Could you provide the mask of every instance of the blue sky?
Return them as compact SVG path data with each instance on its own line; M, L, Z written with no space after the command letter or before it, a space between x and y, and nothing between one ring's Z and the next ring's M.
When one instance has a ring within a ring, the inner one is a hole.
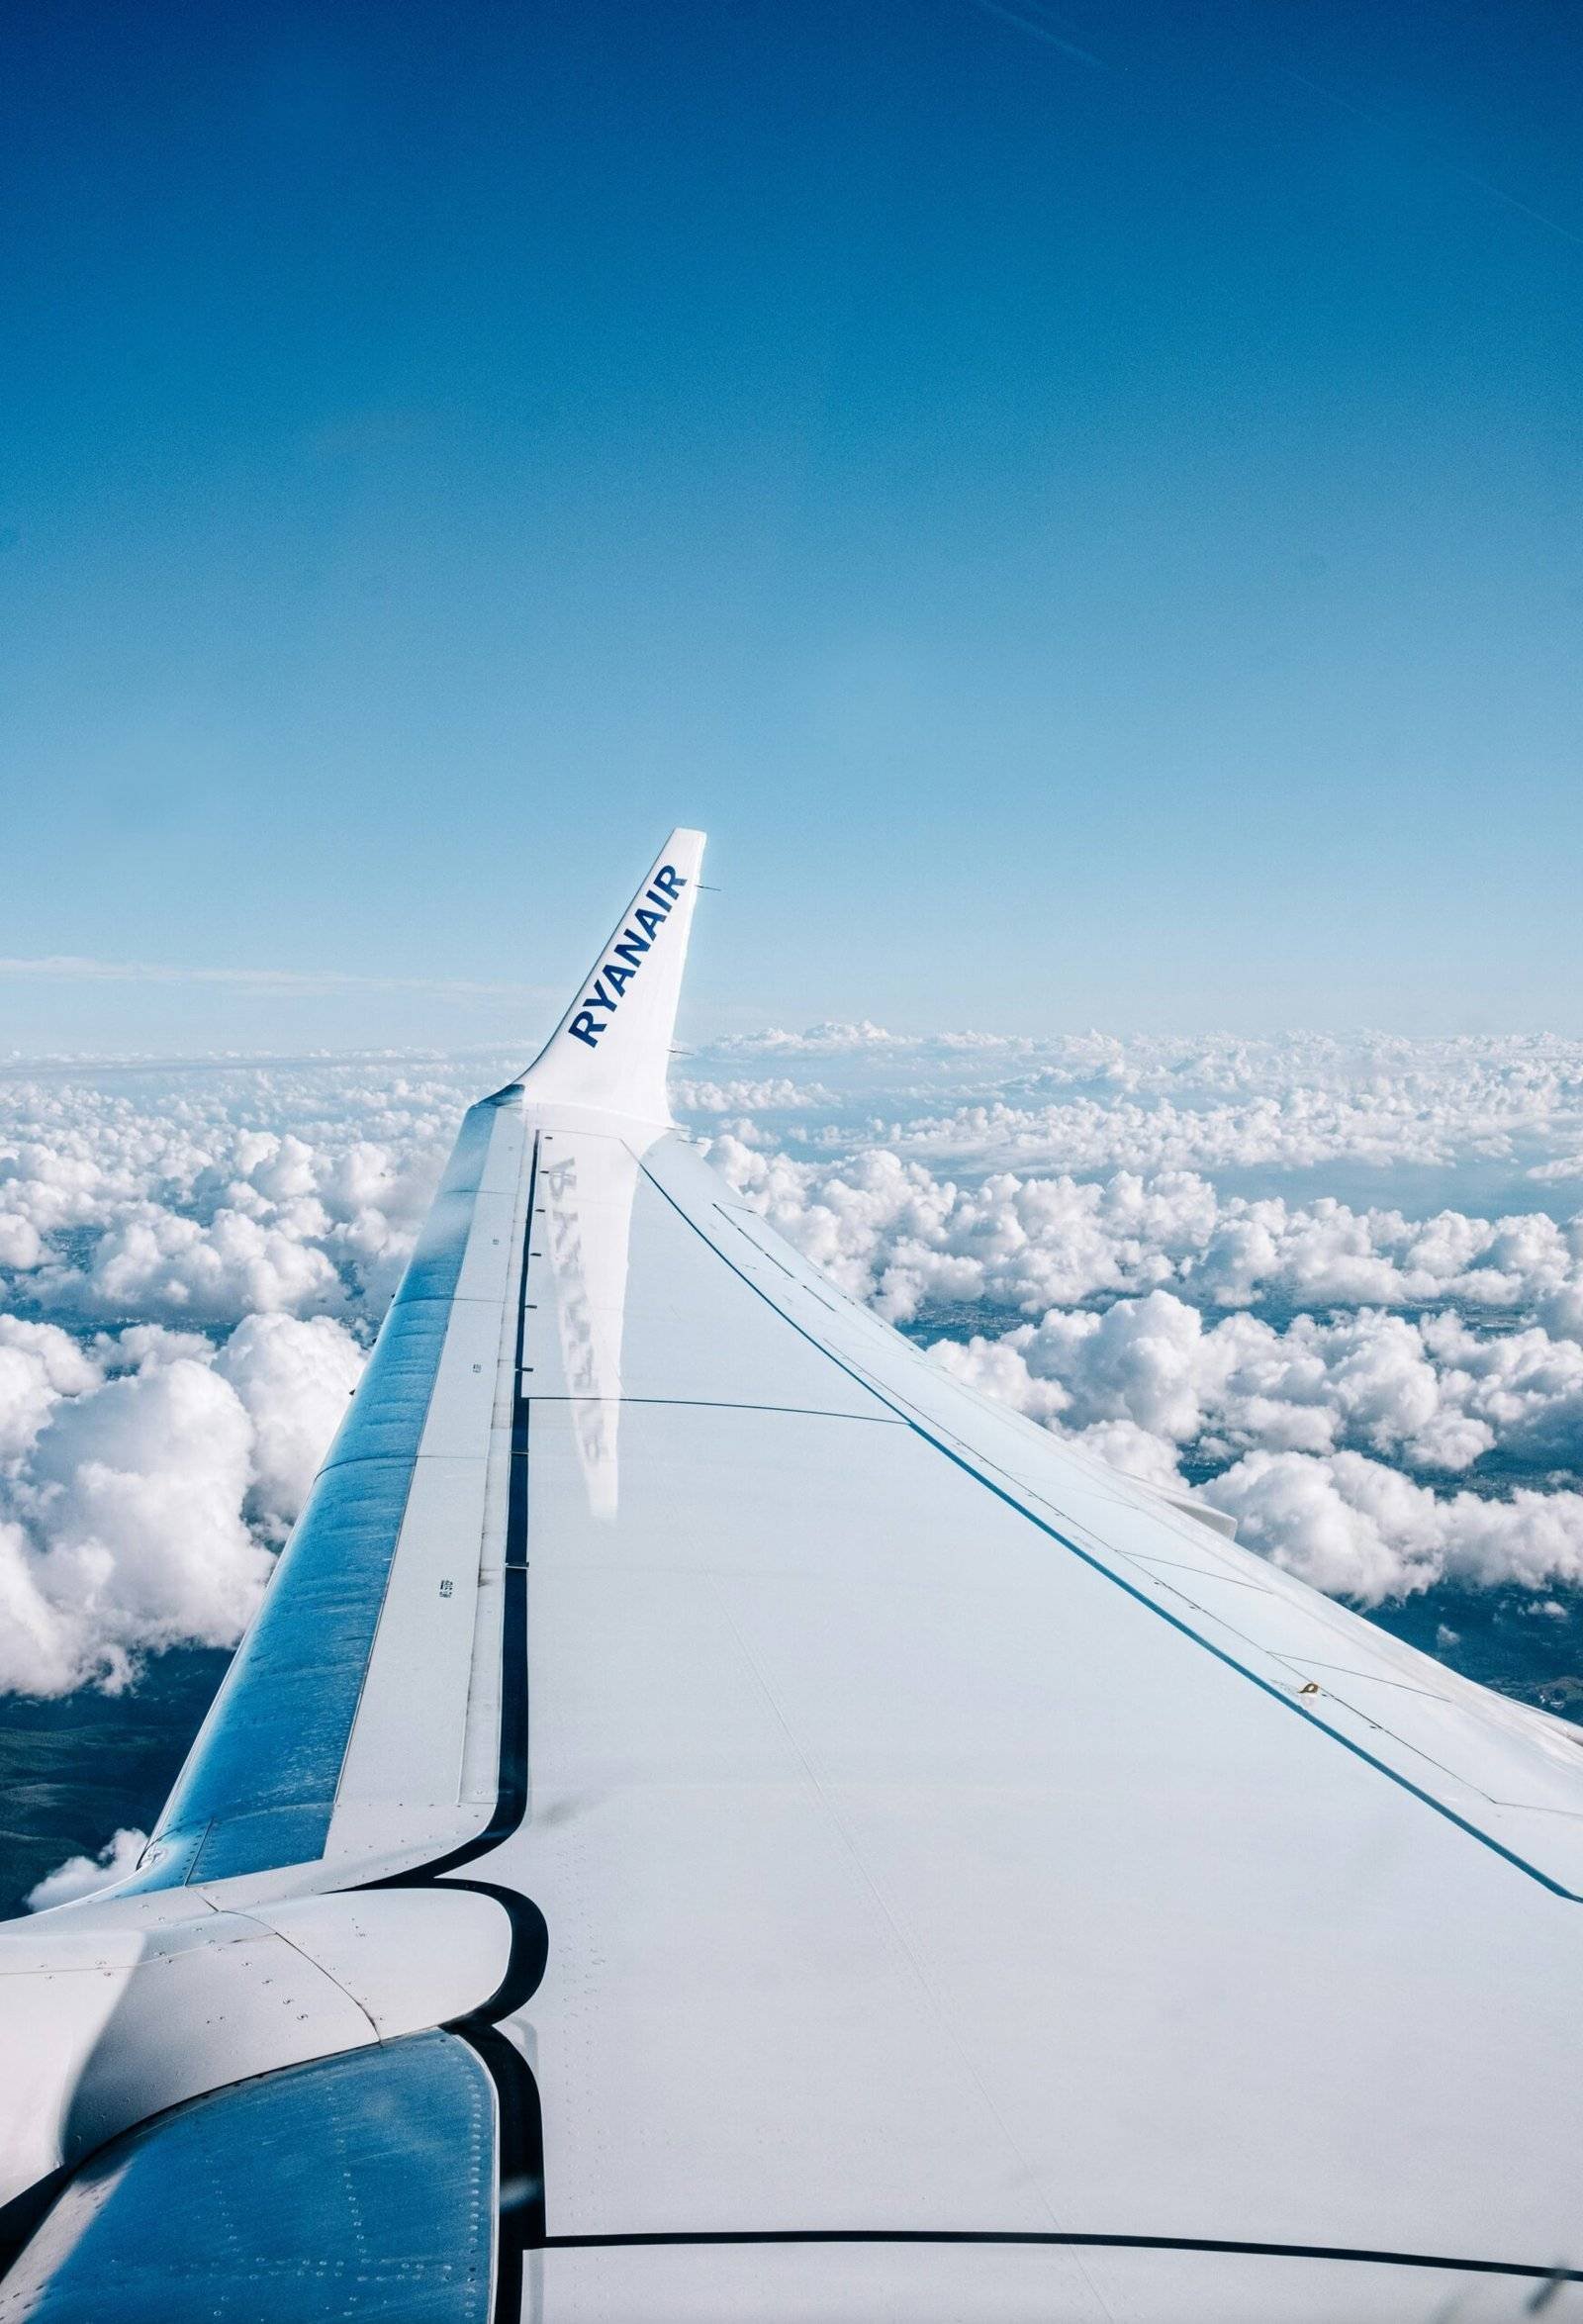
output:
M1577 643L1583 619L1581 39L1563 13L1534 5L1052 6L1014 0L534 0L534 6L103 7L55 3L12 13L0 123L6 329L0 351L0 737L7 806L6 955L375 978L291 992L206 981L0 977L0 1050L482 1039L537 1030L669 821L704 823L724 890L699 928L698 1029L864 1014L906 1026L1583 1028L1576 895L1583 803Z

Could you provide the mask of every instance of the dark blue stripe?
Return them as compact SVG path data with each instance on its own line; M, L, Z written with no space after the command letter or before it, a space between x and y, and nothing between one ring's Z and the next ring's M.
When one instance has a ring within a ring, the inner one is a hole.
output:
M1539 2279L1547 2285L1583 2280L1583 2271L1546 2263L1523 2263L1376 2249L1184 2236L1051 2230L839 2229L668 2230L547 2235L540 2239L545 2249L584 2250L690 2247L845 2245L988 2246L1140 2251L1196 2255L1272 2258L1429 2270ZM1527 2313L1536 2312L1542 2301L1529 2301Z

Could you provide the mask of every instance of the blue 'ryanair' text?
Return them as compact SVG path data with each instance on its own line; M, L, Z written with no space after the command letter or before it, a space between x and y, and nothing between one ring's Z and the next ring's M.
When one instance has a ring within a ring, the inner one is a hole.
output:
M566 1027L570 1035L594 1049L620 1003L624 988L639 974L644 960L687 883L669 864L659 868L633 915L635 926L627 925L612 945L611 952L581 998Z

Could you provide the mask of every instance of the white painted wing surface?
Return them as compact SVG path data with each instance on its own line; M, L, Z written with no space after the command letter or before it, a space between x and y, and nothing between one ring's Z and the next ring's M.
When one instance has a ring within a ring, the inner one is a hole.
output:
M326 1479L326 1524L299 1533L140 1884L34 1924L11 1985L29 2008L119 1944L110 1998L64 2008L75 2047L55 2147L77 2174L0 2290L0 2316L92 2317L108 2271L142 2268L169 2317L219 2264L194 2225L181 2276L166 2253L173 2182L210 2154L233 2252L291 2234L325 2266L255 2271L238 2317L400 2316L742 2324L1130 2319L1132 2324L1309 2324L1583 2313L1574 2027L1583 1909L1583 1756L1573 1730L1471 1688L1161 1500L968 1391L834 1290L734 1198L667 1120L662 1077L702 841L674 834L539 1063L476 1114ZM117 2139L150 2081L145 1994L196 1951L206 2013L157 2102L213 2091ZM256 2146L266 2100L304 2154L325 2138L340 2161L295 2181ZM257 2001L269 1943L294 1947L289 2036ZM436 2137L475 2193L437 2210ZM461 2227L474 2203L491 2227L487 2279ZM470 2072L494 2092L484 2150Z
M544 1984L512 2022L533 2065L542 2126L547 2248L530 2270L545 2316L1340 2319L1521 2314L1543 2272L1583 2253L1576 2165L1583 2129L1573 2034L1583 1919L1583 1752L1572 1729L1491 1698L956 1382L834 1290L727 1191L681 1137L622 1138L546 1115L537 1175L546 1246L625 1254L623 1284L553 1269L527 1319L530 1794L489 1872L535 1899L551 1931ZM619 1348L605 1376L566 1348Z

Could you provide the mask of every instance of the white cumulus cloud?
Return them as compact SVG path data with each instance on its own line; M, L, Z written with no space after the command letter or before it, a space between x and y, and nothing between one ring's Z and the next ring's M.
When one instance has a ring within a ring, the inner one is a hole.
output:
M1444 1579L1475 1587L1507 1583L1535 1589L1583 1580L1583 1493L1519 1490L1508 1500L1493 1500L1465 1491L1440 1496L1380 1462L1351 1451L1321 1459L1300 1453L1256 1451L1204 1487L1205 1497L1239 1519L1239 1538L1322 1590L1373 1605L1427 1589Z
M339 1324L265 1314L247 1319L217 1351L206 1340L142 1326L81 1346L56 1328L0 1320L0 1441L9 1454L0 1470L0 1691L55 1696L91 1682L113 1690L130 1682L141 1657L177 1643L232 1645L257 1603L271 1564L269 1545L288 1531L362 1366L363 1352Z
M72 1856L31 1889L25 1901L28 1911L37 1912L91 1897L132 1874L147 1842L147 1834L135 1828L120 1828L96 1857L84 1855Z

